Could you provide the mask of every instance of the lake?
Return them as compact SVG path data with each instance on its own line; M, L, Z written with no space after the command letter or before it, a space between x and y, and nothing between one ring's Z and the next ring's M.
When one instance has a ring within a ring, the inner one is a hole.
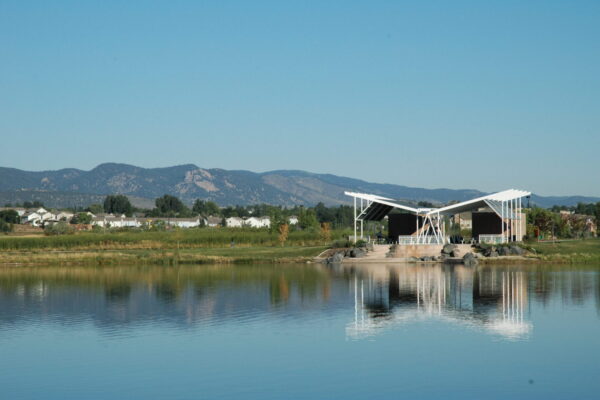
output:
M0 270L0 399L387 399L496 399L519 398L556 399L600 399L600 266L498 266L382 265L329 267L312 265L270 265L155 267L62 267L6 268Z

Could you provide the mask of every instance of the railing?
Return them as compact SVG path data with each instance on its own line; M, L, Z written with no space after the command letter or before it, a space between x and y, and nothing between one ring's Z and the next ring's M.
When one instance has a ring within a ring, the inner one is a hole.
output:
M443 241L439 237L428 235L419 237L410 235L399 235L398 238L398 244L403 245L408 245L431 244L443 244Z
M479 237L479 242L482 243L494 244L503 243L503 235L497 234L480 234Z

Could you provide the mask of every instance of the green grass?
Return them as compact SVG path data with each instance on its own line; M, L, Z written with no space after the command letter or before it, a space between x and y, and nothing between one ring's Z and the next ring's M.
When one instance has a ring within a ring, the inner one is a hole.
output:
M54 250L8 251L1 253L0 265L118 265L122 264L149 265L204 264L221 264L282 263L305 262L312 259L328 247L325 246L256 246L252 247L178 249L149 249L105 250Z
M552 242L539 242L527 243L524 247L534 250L540 257L543 261L568 262L600 262L600 238L591 238L593 239L572 240Z
M162 232L143 231L103 233L83 232L78 234L58 236L24 237L5 236L0 238L0 252L5 251L47 249L65 250L104 249L159 249L211 247L227 247L233 242L237 246L273 246L278 245L278 234L266 231L268 230L224 228L216 229L202 228L200 229L184 229ZM299 231L291 231L285 245L313 246L326 244L318 232ZM331 239L336 240L348 235L347 231L331 231Z

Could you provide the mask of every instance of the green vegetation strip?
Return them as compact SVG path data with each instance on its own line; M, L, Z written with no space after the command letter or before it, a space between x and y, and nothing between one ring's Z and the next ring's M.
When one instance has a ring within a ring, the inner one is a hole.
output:
M305 262L312 259L324 250L326 246L257 246L253 247L179 249L109 250L61 250L43 251L39 250L27 251L9 251L0 253L0 265L116 265L120 264L155 265L199 264L244 263L248 264L257 263L290 263Z
M569 240L550 242L534 242L525 244L524 247L535 252L541 261L569 263L567 262L580 263L600 263L600 238L590 238L592 239Z
M279 245L278 233L259 229L247 229L225 228L215 229L206 228L202 229L183 229L165 232L147 231L105 233L96 233L88 232L69 235L34 237L17 237L5 236L0 238L0 251L21 250L49 249L62 250L103 249L159 249L236 246L272 246ZM309 231L294 231L290 232L285 243L287 245L313 246L326 244L333 240L347 236L348 232L340 230L333 230L328 238L323 238L319 232Z

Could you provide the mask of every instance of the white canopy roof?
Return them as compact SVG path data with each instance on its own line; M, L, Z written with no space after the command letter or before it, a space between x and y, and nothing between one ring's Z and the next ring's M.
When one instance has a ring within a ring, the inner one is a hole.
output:
M394 200L387 198L375 195L362 193L350 192L344 192L346 195L357 198L377 203L382 204L412 212L416 213L419 212L419 209L402 205L394 202Z
M491 194L470 200L431 210L428 214L433 214L437 213L444 214L455 214L471 210L482 207L489 207L495 210L495 202L509 201L514 200L531 195L531 192L522 191L522 190L509 189L507 190Z
M463 212L475 210L482 207L488 207L498 213L502 202L510 201L531 195L531 192L513 189L509 189L470 200L439 208L416 208L403 205L396 203L395 200L376 195L352 192L345 192L346 195L356 198L359 198L374 203L382 204L391 207L400 209L418 214L424 214L428 215L439 214L449 215L456 214ZM514 218L514 215L507 215L508 218Z

